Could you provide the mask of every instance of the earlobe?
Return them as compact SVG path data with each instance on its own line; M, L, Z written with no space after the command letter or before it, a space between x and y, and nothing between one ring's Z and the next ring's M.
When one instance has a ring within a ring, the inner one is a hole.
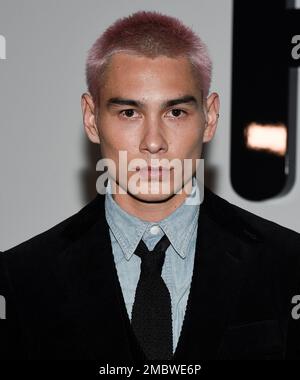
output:
M219 97L217 93L212 93L207 99L206 109L207 109L206 115L205 130L204 128L203 142L209 142L213 137L216 131L219 114Z
M204 143L207 142L211 141L214 135L217 125L217 118L210 114L212 113L208 113L206 118L204 131L203 140Z
M203 142L204 143L209 142L212 138L211 129L209 125L207 123L204 131Z
M85 131L90 141L94 143L100 144L100 140L98 132L96 127L92 126L84 125Z

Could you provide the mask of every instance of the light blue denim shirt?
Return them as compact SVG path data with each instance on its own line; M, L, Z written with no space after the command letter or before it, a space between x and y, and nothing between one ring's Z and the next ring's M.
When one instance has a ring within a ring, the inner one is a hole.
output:
M110 230L110 235L114 260L125 303L130 320L136 289L140 274L140 265L141 259L133 253L142 238L149 250L153 250L157 242L166 234L171 243L166 252L165 261L162 270L162 277L166 284L170 292L172 308L173 352L174 353L179 339L189 294L193 270L199 211L199 204L188 204L187 199L191 197L199 197L199 187L196 180L194 182L193 189L191 193L181 205L171 214L166 218L156 223L144 221L126 212L116 203L111 194L111 185L108 180L105 199L105 209L106 217Z

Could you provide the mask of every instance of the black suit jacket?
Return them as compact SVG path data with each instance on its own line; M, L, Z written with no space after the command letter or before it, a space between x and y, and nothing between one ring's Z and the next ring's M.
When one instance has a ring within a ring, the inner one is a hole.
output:
M94 200L76 214L49 230L1 254L1 286L7 300L7 317L2 356L10 358L41 359L95 359L112 363L142 362L146 359L133 333L126 309L113 258L109 233L104 210L104 196L98 195ZM194 267L191 288L181 334L173 360L179 363L190 363L208 359L279 359L300 358L300 320L293 319L291 298L300 292L300 235L237 207L205 189L204 201L201 205Z

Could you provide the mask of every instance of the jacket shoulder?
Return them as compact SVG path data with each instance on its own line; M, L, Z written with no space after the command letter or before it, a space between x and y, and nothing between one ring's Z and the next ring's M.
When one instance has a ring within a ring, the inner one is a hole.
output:
M233 204L217 195L208 191L205 203L209 205L210 210L209 214L215 218L215 222L225 230L232 236L239 239L248 249L249 258L256 257L257 271L263 270L267 273L269 271L273 273L273 278L278 284L277 285L283 289L299 289L300 253L300 234L288 228L259 216L238 206Z
M292 239L290 240L300 245L300 234L297 232L291 229L257 215L232 203L218 195L207 189L205 191L205 195L208 199L208 203L211 210L210 214L214 216L218 222L223 224L225 228L229 229L234 233L239 232L239 233L254 239L261 240L277 240L283 239L287 240Z
M48 251L52 253L58 252L66 245L75 240L87 230L89 229L94 222L103 201L102 196L99 195L77 212L49 229L15 246L2 253L2 258L5 260L13 260L14 258L18 259L21 254L23 260L29 259L31 255L46 256Z

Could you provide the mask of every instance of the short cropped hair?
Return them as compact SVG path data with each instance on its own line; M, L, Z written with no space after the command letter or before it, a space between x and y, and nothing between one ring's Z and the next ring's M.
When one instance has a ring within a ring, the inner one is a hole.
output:
M182 57L186 57L190 62L196 78L205 99L208 94L211 81L212 63L205 44L192 30L176 18L165 15L155 11L139 11L126 17L118 19L102 33L89 50L86 65L86 78L88 89L97 107L100 100L100 89L104 78L105 70L109 64L110 58L115 54L121 52L154 58L162 55L173 58Z

